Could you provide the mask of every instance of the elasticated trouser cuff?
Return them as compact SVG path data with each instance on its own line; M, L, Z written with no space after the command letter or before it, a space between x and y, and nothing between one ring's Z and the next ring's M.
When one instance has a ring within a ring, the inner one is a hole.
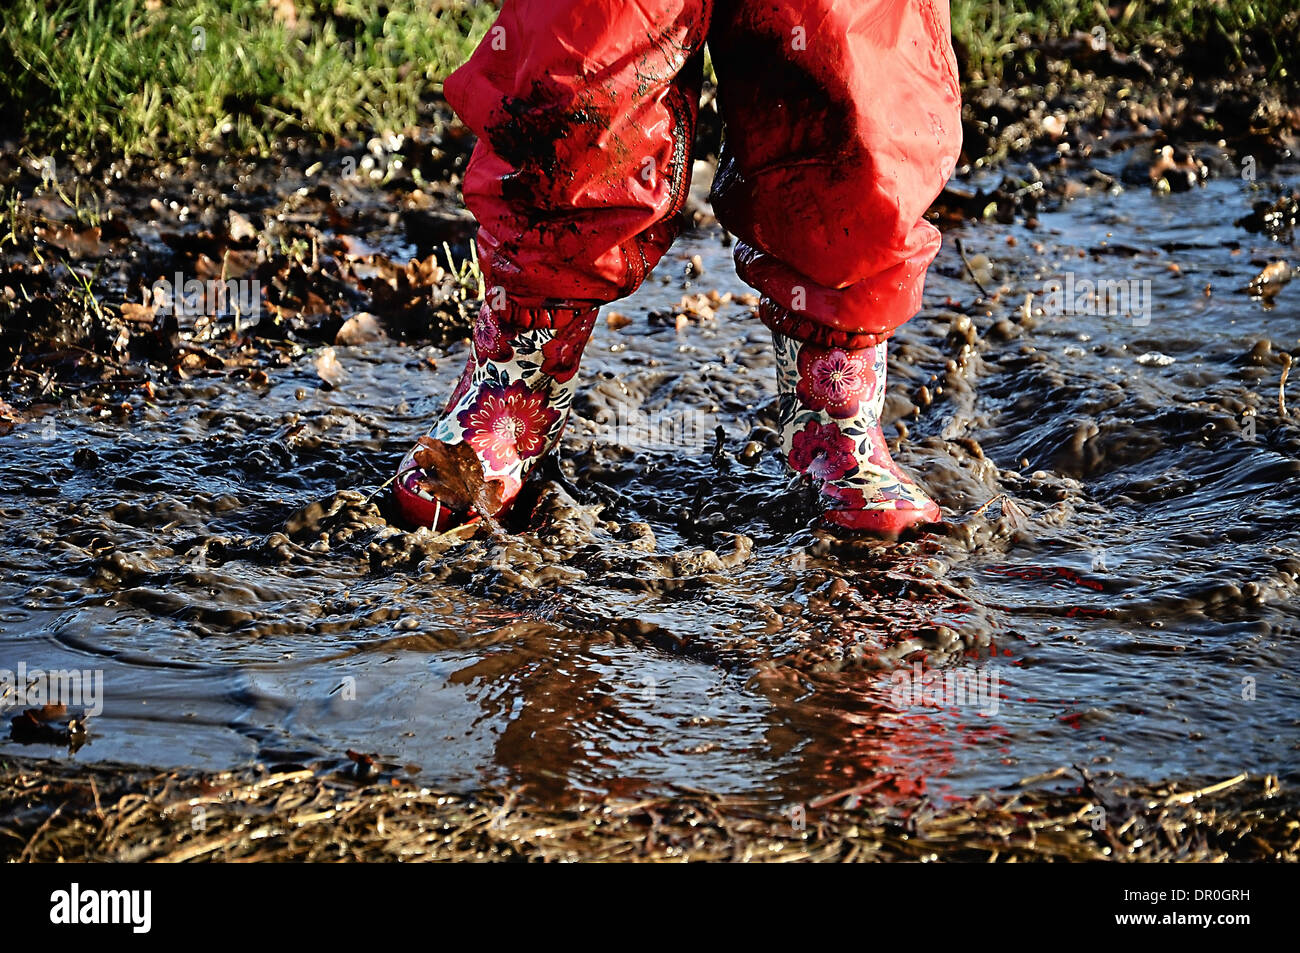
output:
M821 323L808 316L799 314L783 307L768 298L760 298L758 317L767 327L788 337L828 347L835 347L851 350L861 349L881 343L893 336L894 330L873 333L854 333L831 327Z

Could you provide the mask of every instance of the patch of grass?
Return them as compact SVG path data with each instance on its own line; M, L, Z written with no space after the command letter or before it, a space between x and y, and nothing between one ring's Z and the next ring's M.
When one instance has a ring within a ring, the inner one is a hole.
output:
M389 0L385 8L362 0L119 0L14 0L0 8L0 61L10 65L0 74L0 123L19 130L27 147L48 152L170 156L220 148L264 154L285 137L303 135L323 143L367 133L397 132L417 122L420 103L469 55L495 18L496 5L485 0ZM1110 6L1097 0L952 0L953 33L962 52L969 83L997 84L1013 62L1033 64L1032 43L1103 29L1107 41L1120 51L1171 45L1202 46L1229 67L1259 61L1280 78L1295 55L1300 16L1293 0L1131 0Z
M265 154L280 137L301 133L323 142L365 131L398 131L416 122L419 104L472 50L496 14L492 5L454 0L389 0L385 16L364 0L185 0L164 4L154 0L121 0L117 2L17 0L0 10L0 59L11 66L0 73L0 115L20 129L31 147L76 154L102 150L129 155L159 155L228 146Z
M1300 14L1293 0L1131 0L1111 5L1093 0L951 0L954 39L965 49L969 80L994 83L1002 79L1006 67L1024 43L1068 37L1076 31L1090 33L1100 27L1099 37L1121 51L1133 51L1142 47L1204 44L1223 51L1224 67L1248 65L1253 57L1284 78L1287 61L1295 56L1293 41L1300 27Z

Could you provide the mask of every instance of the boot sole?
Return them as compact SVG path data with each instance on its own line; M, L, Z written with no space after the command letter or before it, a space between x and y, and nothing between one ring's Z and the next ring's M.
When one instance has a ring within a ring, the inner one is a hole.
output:
M428 528L438 532L444 532L457 526L476 522L479 518L478 513L459 514L437 500L430 500L403 487L400 478L393 483L393 495L396 508L401 519L411 526Z
M931 501L929 506L917 509L828 510L821 519L837 527L889 538L895 538L906 531L920 526L937 524L943 521L942 509Z

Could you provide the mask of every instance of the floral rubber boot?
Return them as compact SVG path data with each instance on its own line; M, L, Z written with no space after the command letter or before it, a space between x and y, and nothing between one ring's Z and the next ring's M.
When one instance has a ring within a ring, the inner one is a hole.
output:
M941 521L943 512L892 460L879 422L886 390L887 346L885 341L858 350L797 341L774 330L784 456L792 469L814 480L828 506L823 519L838 526L893 537L911 526Z
M472 349L464 370L442 414L429 431L428 438L449 445L465 443L472 447L487 482L500 481L495 494L503 513L518 494L528 473L559 441L570 412L581 355L594 327L596 310L553 312L549 324L561 326L526 327L513 325L484 306L475 322ZM441 531L476 520L480 514L471 509L456 509L438 497L439 475L427 472L417 462L418 442L399 464L393 491L400 516L410 523Z

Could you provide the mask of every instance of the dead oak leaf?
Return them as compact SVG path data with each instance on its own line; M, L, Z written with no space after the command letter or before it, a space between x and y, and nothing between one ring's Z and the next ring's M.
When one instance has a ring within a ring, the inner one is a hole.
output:
M487 517L493 517L504 508L503 494L505 483L497 478L485 479L482 464L473 448L467 443L449 444L424 435L419 439L414 461L424 474L420 481L421 488L455 511L464 512L472 509Z
M155 319L155 307L151 304L137 304L133 302L125 302L120 307L120 311L124 320L139 323L152 323Z
M99 227L81 229L60 223L36 226L35 233L42 241L66 251L72 259L102 257L110 251L109 246L101 240L102 232Z

